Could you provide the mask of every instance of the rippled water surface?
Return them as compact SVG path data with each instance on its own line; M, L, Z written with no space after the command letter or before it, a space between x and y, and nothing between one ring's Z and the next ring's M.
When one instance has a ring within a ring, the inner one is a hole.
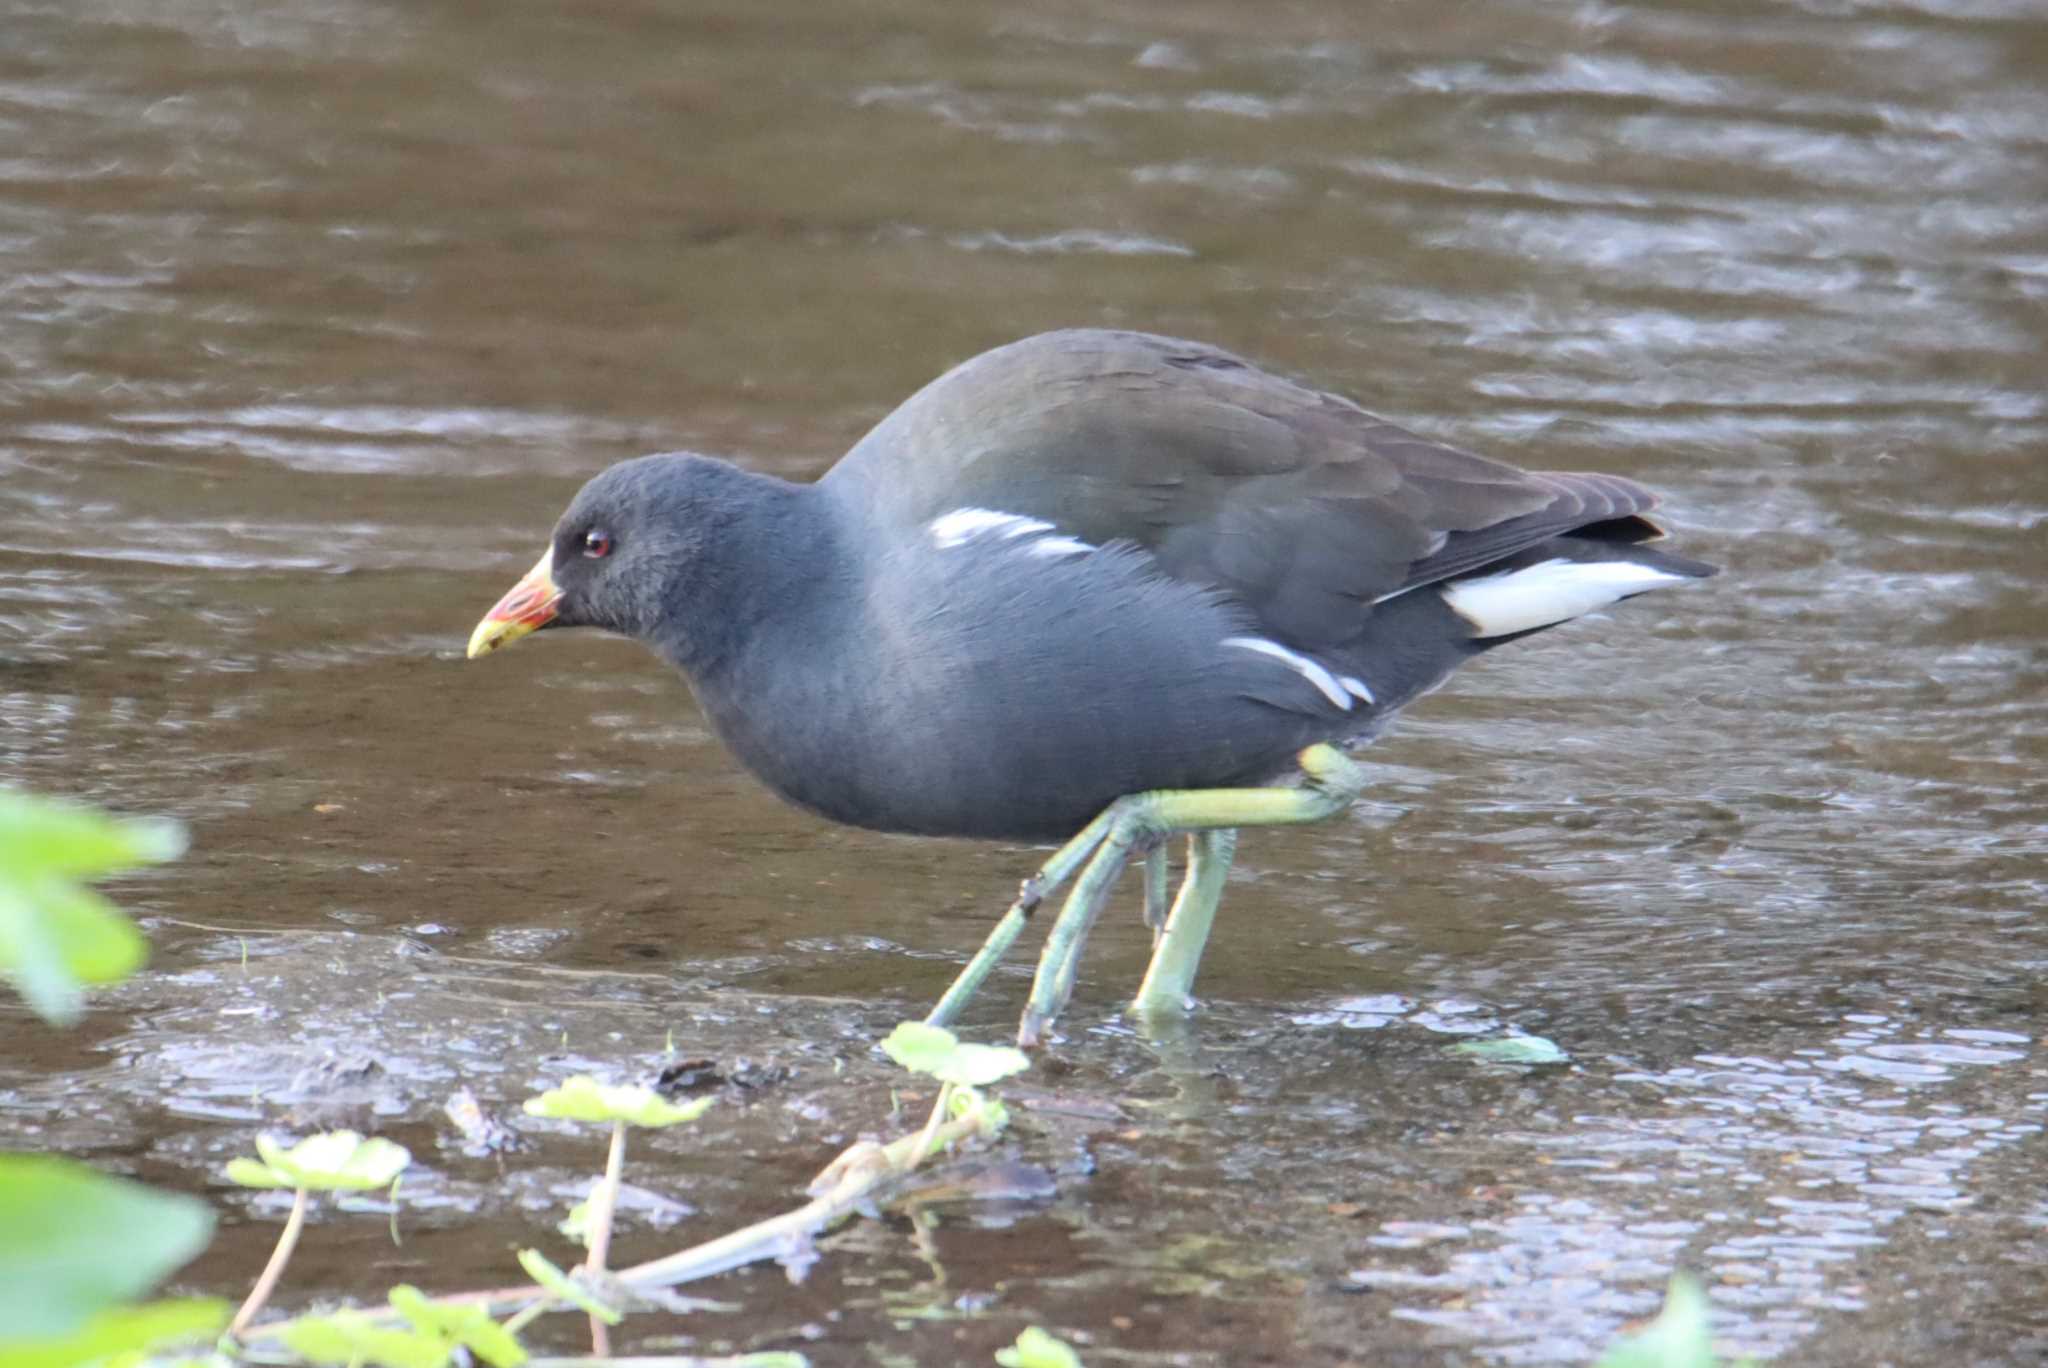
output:
M1350 820L1246 838L1188 1032L1148 1042L1115 1019L1149 946L1127 907L1098 932L1062 1042L1020 1092L1015 1153L1054 1176L1053 1196L847 1228L799 1288L769 1269L709 1285L741 1311L665 1328L700 1345L801 1346L821 1363L975 1363L1034 1321L1087 1345L1091 1362L1582 1364L1682 1266L1703 1275L1727 1346L1802 1364L2035 1363L2048 1353L2044 896L2048 898L2048 16L2031 0L1668 4L513 4L28 0L0 24L0 777L192 824L193 855L116 891L152 925L155 965L64 1036L5 1006L0 1133L214 1196L228 1228L180 1285L227 1293L254 1276L279 1215L211 1177L259 1126L374 1125L414 1147L395 1249L381 1211L336 1217L281 1299L503 1282L512 1245L545 1241L594 1158L509 1103L575 1067L632 1076L673 1049L789 1071L645 1150L622 1248L639 1258L780 1209L835 1148L887 1122L888 1078L864 1042L932 1001L1034 856L828 829L775 803L721 753L678 683L631 644L565 635L465 666L461 641L588 474L638 451L694 447L792 477L815 474L925 378L983 347L1066 323L1140 327L1215 341L1434 435L1527 465L1623 472L1663 490L1680 543L1728 572L1497 653L1424 703L1371 752L1376 785ZM440 1104L466 1085L522 1135L512 1158L466 1154ZM1549 1035L1568 1067L1490 1070L1444 1047L1508 1028ZM999 1034L1021 1003L1023 967L995 980L972 1025Z

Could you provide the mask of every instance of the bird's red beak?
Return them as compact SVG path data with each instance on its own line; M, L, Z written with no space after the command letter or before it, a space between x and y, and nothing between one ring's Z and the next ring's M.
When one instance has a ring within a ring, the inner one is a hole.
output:
M516 583L478 623L468 642L467 657L474 658L489 653L547 625L556 617L561 592L552 579L552 551L551 547L529 572Z

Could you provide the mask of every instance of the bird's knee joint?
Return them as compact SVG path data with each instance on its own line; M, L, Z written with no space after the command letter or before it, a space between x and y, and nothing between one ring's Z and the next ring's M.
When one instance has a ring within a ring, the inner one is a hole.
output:
M1103 844L1123 847L1132 853L1145 853L1168 834L1153 814L1150 805L1141 799L1125 799L1118 802L1130 804L1119 808Z

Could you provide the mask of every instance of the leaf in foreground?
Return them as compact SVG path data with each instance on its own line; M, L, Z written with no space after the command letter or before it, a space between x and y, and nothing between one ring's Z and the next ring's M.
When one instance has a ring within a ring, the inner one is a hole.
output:
M185 849L185 835L179 823L165 819L130 819L113 817L88 807L0 788L0 877L22 873L80 880L94 879L142 864L176 859Z
M997 1350L994 1358L1003 1368L1083 1368L1082 1360L1070 1346L1039 1327L1031 1326L1021 1332L1014 1346Z
M312 1363L346 1365L378 1364L386 1368L444 1368L452 1356L453 1346L440 1336L380 1325L361 1312L338 1312L331 1315L298 1321L283 1330L280 1339L289 1350Z
M414 1286L401 1284L390 1289L389 1303L418 1331L439 1336L450 1344L461 1344L494 1368L517 1368L529 1357L516 1338L479 1306L471 1304L434 1303Z
M94 1314L140 1296L201 1251L211 1236L215 1216L204 1202L99 1173L82 1164L52 1156L0 1154L0 1341L43 1339L73 1333Z
M1707 1299L1697 1282L1682 1273L1672 1278L1664 1305L1658 1316L1643 1328L1618 1340L1598 1362L1595 1368L1715 1368Z
M644 1128L662 1128L697 1120L714 1102L708 1097L678 1105L670 1102L646 1086L605 1085L589 1075L575 1075L549 1091L524 1102L524 1111L533 1116L606 1124L618 1121Z
M353 1131L341 1130L313 1135L286 1149L266 1135L258 1135L255 1142L261 1162L244 1157L231 1160L224 1171L227 1179L247 1187L302 1188L318 1191L375 1189L388 1185L410 1163L410 1154L404 1147L379 1137L364 1137Z
M976 1087L989 1085L1029 1067L1029 1057L1015 1047L962 1043L950 1030L920 1022L903 1022L880 1044L884 1052L902 1067L952 1084Z
M185 848L182 827L170 821L114 818L91 809L0 788L0 973L11 979L32 1008L47 1020L66 1025L82 1014L82 986L117 981L140 967L146 957L146 941L125 915L83 882L138 865L175 858Z
M522 1267L535 1282L556 1298L567 1302L593 1316L606 1325L617 1325L623 1317L619 1310L606 1304L586 1288L577 1283L535 1249L520 1250L517 1257Z
M228 1321L231 1307L224 1301L213 1299L171 1300L104 1310L70 1333L50 1340L16 1341L0 1336L0 1360L9 1368L69 1368L122 1356L157 1353L183 1346L203 1349L211 1345Z

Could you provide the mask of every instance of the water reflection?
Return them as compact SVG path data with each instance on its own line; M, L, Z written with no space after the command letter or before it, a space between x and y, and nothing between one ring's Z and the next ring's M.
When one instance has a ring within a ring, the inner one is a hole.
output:
M1667 1270L1682 1260L1703 1271L1717 1306L1731 1310L1729 1344L1742 1352L1775 1357L1811 1335L1825 1313L1865 1310L1866 1296L1854 1264L1904 1217L1962 1213L1980 1198L1974 1170L1994 1150L2040 1136L2048 1107L2013 1096L2016 1078L1995 1083L1990 1115L1949 1100L1969 1072L2033 1059L2031 1038L2007 1031L1919 1031L1881 1015L1855 1014L1826 1048L1802 1048L1780 1057L1703 1055L1665 1070L1615 1070L1585 1107L1541 1130L1510 1129L1500 1143L1525 1148L1555 1177L1516 1194L1503 1215L1448 1227L1405 1216L1388 1219L1362 1244L1371 1257L1346 1275L1351 1284L1392 1294L1393 1313L1487 1346L1486 1358L1505 1363L1578 1362L1595 1355L1612 1326L1654 1309Z

